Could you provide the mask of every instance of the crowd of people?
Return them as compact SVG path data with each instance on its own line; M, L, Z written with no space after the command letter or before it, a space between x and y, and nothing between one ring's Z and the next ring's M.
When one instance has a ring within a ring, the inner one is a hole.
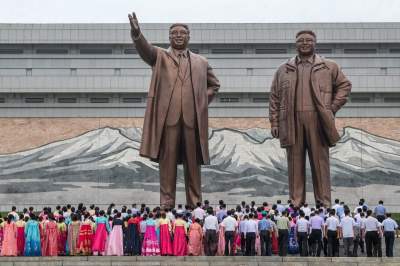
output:
M392 257L395 234L398 226L384 206L382 200L373 210L369 209L364 200L360 200L359 205L352 211L348 206L336 199L332 208L325 208L318 201L314 208L305 203L299 208L294 206L290 201L285 205L279 200L272 206L265 201L260 207L253 200L249 205L244 202L230 210L222 199L214 209L207 200L197 203L196 207L178 205L176 209L158 207L151 209L145 205L117 208L112 203L105 211L92 204L89 208L80 203L76 208L70 205L58 206L53 211L49 206L37 213L32 206L19 213L14 206L6 217L0 218L0 256L49 256L102 255L183 256L187 255L226 256L240 255L251 256L259 255L263 256L297 254L304 256L339 256L342 252L343 256L358 256L366 252L366 256L382 256L382 239L385 238L386 256Z

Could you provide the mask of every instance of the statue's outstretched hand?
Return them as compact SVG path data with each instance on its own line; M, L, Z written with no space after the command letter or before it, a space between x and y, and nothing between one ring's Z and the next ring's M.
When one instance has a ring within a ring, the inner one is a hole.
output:
M132 12L132 14L128 14L128 16L130 23L131 29L131 33L133 37L138 37L140 34L140 29L139 25L135 12Z

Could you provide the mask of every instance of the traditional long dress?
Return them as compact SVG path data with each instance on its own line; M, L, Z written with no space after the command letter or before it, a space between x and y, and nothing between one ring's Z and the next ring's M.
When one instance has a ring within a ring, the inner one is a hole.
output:
M182 219L178 218L174 223L174 230L173 251L173 255L176 256L186 256L187 254L187 244L186 240L187 230L187 222Z
M107 218L103 216L99 217L96 217L95 221L96 223L96 231L93 239L92 248L92 252L97 253L97 252L104 253L106 249L107 236L111 229Z
M17 256L17 228L15 222L5 222L3 225L3 241L2 245L1 256Z
M41 248L41 252L43 256L44 245L43 247L44 244L44 240L45 232L44 224L46 221L47 220L43 220L39 222L39 228L40 236ZM42 215L42 217L47 218L47 215Z
M24 220L20 220L16 222L17 230L17 255L19 256L23 256L24 252L25 242L25 224L26 224Z
M4 235L3 232L4 232L3 229L4 221L3 223L2 219L0 219L0 253L2 249L3 235Z
M67 233L67 226L64 222L61 222L57 223L57 233L58 231L57 238L57 244L58 254L59 256L63 256L66 255L66 251Z
M146 230L143 241L142 246L142 253L141 251L142 256L155 256L160 255L160 249L155 230L155 221L150 218L146 220Z
M39 223L35 220L30 220L26 223L25 230L25 247L24 252L25 256L40 256L41 254L41 245L40 234Z
M78 241L78 245L77 250L78 248L78 253L80 253L84 255L91 255L92 251L93 230L94 225L92 221L90 219L86 219L81 225L80 228Z
M225 252L225 238L224 229L224 225L221 223L219 228L218 241L217 255L220 256L224 256Z
M200 224L196 222L192 224L191 223L189 230L189 234L188 253L189 255L198 256L202 255L203 239L203 230Z
M130 218L127 223L127 226L125 236L125 241L126 245L125 246L125 250L126 254L131 255L139 255L140 253L140 242L139 225L140 219L137 217L133 218Z
M45 234L44 239L42 254L44 256L57 256L58 254L58 234L57 223L54 221L47 221L44 225L45 231L44 229Z
M171 238L171 224L169 219L167 218L163 218L159 219L160 242L160 251L161 255L171 255L173 254L173 250Z
M69 255L73 256L79 254L78 248L78 240L80 228L80 222L78 221L72 221L70 225L69 223L68 230L68 234L67 241L68 245Z
M113 223L112 230L109 236L109 238L107 244L106 255L111 256L111 255L122 256L124 255L123 242L123 233L122 228L123 224L123 220L118 218L114 218Z

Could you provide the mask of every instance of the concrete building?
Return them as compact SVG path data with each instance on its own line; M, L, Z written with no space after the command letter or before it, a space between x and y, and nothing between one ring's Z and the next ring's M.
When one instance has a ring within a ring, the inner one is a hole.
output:
M0 117L143 117L146 95L149 84L151 70L137 55L129 35L129 24L0 24ZM210 117L267 117L268 94L272 76L277 66L296 53L294 45L295 33L302 29L311 29L317 33L317 47L319 53L338 62L353 83L353 89L350 102L343 110L338 113L338 117L400 117L400 23L320 23L316 24L190 24L191 34L190 49L208 58L222 84L218 97L210 107ZM142 31L151 43L164 47L168 46L168 24L142 24Z

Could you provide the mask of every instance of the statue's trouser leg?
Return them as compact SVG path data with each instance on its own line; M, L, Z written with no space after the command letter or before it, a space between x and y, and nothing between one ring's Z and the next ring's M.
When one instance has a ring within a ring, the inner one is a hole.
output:
M201 191L201 178L200 165L199 150L199 146L196 135L196 130L185 125L183 128L183 137L184 149L183 164L184 168L185 184L186 196L187 204L195 207L197 202L202 202Z
M314 192L315 200L322 202L325 207L331 207L331 186L330 177L329 154L329 147L325 137L320 123L316 112L308 112L304 118L305 122L305 132L308 154L309 159L311 168Z
M309 159L311 167L315 199L320 201L326 206L330 206L331 199L330 184L329 159L329 149L322 131L322 129L318 119L318 114L313 111L308 111L304 112L296 112L296 123L295 127L296 135L296 143L287 149L289 184L289 196L292 200L295 206L299 206L306 201L306 194L305 183L306 179L305 174L306 150L308 151Z
M173 126L165 126L161 142L160 151L159 165L160 173L160 206L165 207L175 207L176 191L177 162L179 156L180 148L181 130L180 121L178 124Z

